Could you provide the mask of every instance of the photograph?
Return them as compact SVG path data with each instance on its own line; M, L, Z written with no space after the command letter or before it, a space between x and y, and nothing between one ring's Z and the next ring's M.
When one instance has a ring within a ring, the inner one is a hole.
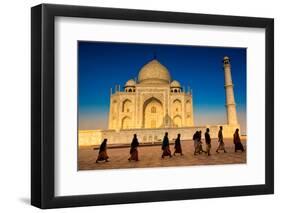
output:
M244 14L213 12L208 10L204 11L155 10L151 7L143 9L54 4L38 4L31 8L31 133L31 156L30 175L31 179L30 204L42 209L155 202L187 200L202 199L207 203L210 197L212 203L217 198L274 194L274 18L263 17L249 10ZM257 202L247 202L245 197L240 201L252 208ZM194 209L198 210L198 204L195 200ZM233 200L221 209L232 205ZM216 201L213 207L208 209L217 209ZM14 99L19 96L7 94ZM9 84L17 79L13 73L13 79ZM213 8L210 3L207 9Z
M78 130L78 149L77 170L134 169L142 168L237 164L247 164L247 158L247 84L247 48L243 47L204 46L185 45L88 41L78 40L77 45L77 55L78 95L77 100Z

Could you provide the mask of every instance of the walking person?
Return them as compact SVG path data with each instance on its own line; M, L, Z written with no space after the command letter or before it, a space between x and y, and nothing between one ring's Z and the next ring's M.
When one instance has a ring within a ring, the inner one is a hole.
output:
M99 149L99 153L96 161L97 164L99 161L103 161L108 162L108 158L109 158L107 154L107 139L105 138L101 144Z
M220 126L220 129L218 133L218 142L219 144L216 150L217 153L219 153L219 150L223 150L224 152L225 153L226 153L224 141L223 143L223 133L222 132L223 128L224 127Z
M182 155L183 155L182 151L180 138L181 136L182 135L178 134L176 140L175 139L175 144L174 149L175 147L174 155L174 157L176 153L178 153Z
M130 161L132 160L139 161L138 155L138 151L137 147L139 146L139 142L138 141L137 136L135 133L132 141L131 144L130 152L130 156L128 160Z
M164 156L169 156L170 158L172 157L171 152L169 146L168 132L165 132L165 135L163 139L162 145L162 149L163 153L162 154L162 158L166 157Z
M210 131L209 128L207 128L205 134L205 138L206 148L206 152L208 155L208 156L212 155L210 154L211 146L211 138L209 132Z
M244 152L244 148L241 142L239 134L239 129L237 128L233 136L233 140L235 147L235 152L237 152L237 150L242 150L240 151Z
M207 153L207 152L203 150L203 148L202 143L203 145L201 138L202 140L202 131L200 130L198 134L198 151L200 155L201 153L202 152Z
M195 154L199 153L199 138L200 140L199 135L199 131L196 131L193 136L194 146L194 155L197 155Z

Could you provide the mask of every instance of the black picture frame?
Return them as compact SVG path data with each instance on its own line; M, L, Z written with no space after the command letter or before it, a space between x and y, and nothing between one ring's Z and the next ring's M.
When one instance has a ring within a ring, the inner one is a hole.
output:
M156 11L105 8L97 7L74 6L46 4L42 4L31 8L31 124L31 204L37 207L45 209L50 208L116 204L178 200L188 199L211 198L268 194L274 193L274 20L270 18L263 18L232 16L200 14ZM266 99L265 113L266 117L265 132L265 184L240 186L188 189L137 192L104 194L63 196L57 197L54 195L55 183L54 159L55 141L55 113L54 56L54 25L55 17L68 17L93 18L155 22L209 25L228 26L259 28L264 28L266 36L265 61L265 89Z

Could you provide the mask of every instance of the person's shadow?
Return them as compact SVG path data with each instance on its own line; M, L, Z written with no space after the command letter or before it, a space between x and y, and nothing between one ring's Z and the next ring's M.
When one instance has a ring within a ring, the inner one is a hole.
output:
M19 198L20 201L25 204L30 205L30 199L28 198Z

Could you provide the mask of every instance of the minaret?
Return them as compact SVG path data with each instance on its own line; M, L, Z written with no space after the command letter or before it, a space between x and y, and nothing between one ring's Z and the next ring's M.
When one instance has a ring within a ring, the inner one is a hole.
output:
M227 121L228 125L237 125L238 123L237 117L235 100L234 95L232 79L231 74L231 68L230 61L229 57L225 56L223 60L224 69L225 79L225 83L224 88L225 86L226 100L226 105L227 117Z

